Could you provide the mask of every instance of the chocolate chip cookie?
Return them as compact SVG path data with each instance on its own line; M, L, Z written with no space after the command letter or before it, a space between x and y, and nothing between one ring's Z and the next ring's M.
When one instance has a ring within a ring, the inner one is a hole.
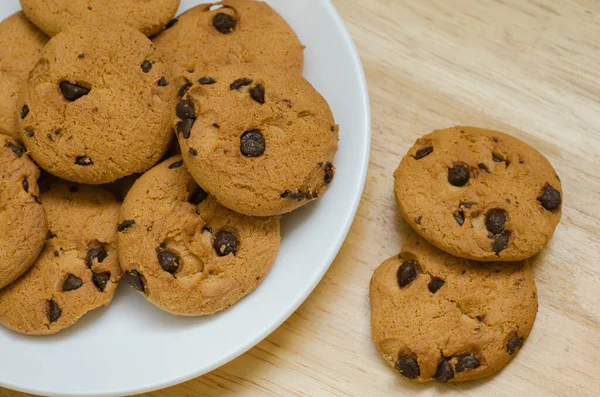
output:
M128 25L149 36L161 30L174 17L181 0L55 0L51 1L45 0L20 0L24 12L30 20L49 36L53 36L66 29L80 23L86 24L95 20L120 22Z
M229 65L200 78L177 105L175 128L186 165L197 182L226 207L243 214L257 216L271 216L289 212L323 195L335 174L333 159L338 147L338 128L328 105L321 95L302 77L269 67L255 64L251 65Z
M32 265L43 247L48 229L45 210L40 203L38 185L39 170L26 154L26 150L10 137L0 134L0 290L16 279Z
M519 260L530 257L540 251L551 238L561 217L562 192L560 180L548 160L536 150L519 140L503 133L478 128L457 126L449 129L435 131L419 139L409 151L394 174L396 199L405 220L422 236L443 250L459 257L476 260L491 261L506 261Z
M2 89L0 93L0 134L7 134L18 140L19 134L18 118L27 113L28 108L18 109L17 101L20 89L26 81L29 72L37 61L41 50L48 40L47 36L40 31L26 18L21 11L7 18L0 23L0 85Z
M180 155L162 162L139 178L129 192L122 207L119 222L119 249L121 265L134 287L156 306L171 313L185 316L208 315L228 308L257 287L268 272L278 252L280 240L280 222L278 217L253 218L235 213L220 205L196 184L184 166Z
M72 325L82 316L89 311L109 304L122 274L118 261L117 248L117 224L119 205L113 195L101 187L72 184L62 181L53 180L48 191L42 193L41 198L48 217L49 229L45 248L29 271L22 277L0 292L0 324L19 333L37 335L54 334Z
M282 17L265 2L250 0L227 0L219 3L199 5L189 10L173 21L167 29L154 39L155 45L163 52L165 61L172 67L177 78L178 87L185 91L187 85L204 76L208 68L221 65L244 63L259 63L281 67L289 72L301 74L303 67L303 47L295 33Z
M437 381L442 383L464 381L489 376L507 365L520 349L531 331L537 312L537 296L535 283L527 260L520 262L474 262L456 258L434 247L421 238L416 236L410 238L400 254L387 260L376 269L371 281L370 291L371 311L371 328L374 341L386 360L404 377L418 382Z
M22 113L20 134L33 159L45 170L63 179L85 184L103 184L134 173L144 171L156 163L167 149L172 135L171 127L172 113L177 100L177 93L158 54L150 40L134 29L122 24L104 23L100 25L91 22L83 26L76 26L52 38L42 52L41 58L31 73L27 87L20 100L19 108L28 109Z

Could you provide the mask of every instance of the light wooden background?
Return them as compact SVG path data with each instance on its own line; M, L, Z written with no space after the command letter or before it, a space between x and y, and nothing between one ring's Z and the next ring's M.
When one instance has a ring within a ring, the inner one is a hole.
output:
M373 135L370 170L362 202L349 236L328 274L311 296L290 319L257 347L216 371L173 388L146 394L151 397L310 396L549 396L598 396L600 390L600 0L334 0L359 49L369 82L373 117ZM549 247L535 258L540 309L532 334L519 355L504 371L490 379L450 385L417 385L404 380L387 367L370 339L368 285L373 269L386 258L397 253L409 229L400 219L393 198L393 169L418 136L454 124L476 125L509 132L535 147L550 159L563 181L564 196L563 219ZM0 397L22 397L26 395L0 389Z

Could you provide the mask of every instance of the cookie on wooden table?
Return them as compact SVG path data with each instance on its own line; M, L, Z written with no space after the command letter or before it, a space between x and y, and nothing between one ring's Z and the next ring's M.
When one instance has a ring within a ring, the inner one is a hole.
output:
M43 247L48 229L46 215L43 207L40 203L38 184L39 170L26 154L26 150L10 137L0 134L0 290L23 274L32 265Z
M35 161L47 171L63 179L85 184L103 184L134 173L145 171L157 162L165 152L172 137L171 123L173 110L177 100L176 90L159 55L150 40L134 29L125 25L104 22L80 25L63 32L52 38L42 52L42 57L31 72L27 88L20 98L20 107L29 109L21 120L21 138Z
M42 192L41 199L48 215L49 230L45 248L29 271L19 279L0 292L0 324L19 333L35 335L53 334L73 325L85 313L110 303L122 273L118 263L117 246L117 223L119 207L115 197L103 187L80 185L54 180L50 184L50 191Z
M165 311L184 316L207 315L226 309L256 288L268 272L278 252L280 241L280 222L278 217L255 218L238 214L223 207L197 185L184 166L180 155L161 163L140 177L129 192L122 207L119 224L119 250L122 269L129 275L134 286L151 302Z
M448 129L438 130L419 139L403 159L394 174L396 199L403 217L419 234L443 250L456 256L474 260L493 261L521 260L532 256L541 250L551 238L561 217L562 190L560 180L548 160L536 150L516 138L499 132L471 127L456 126Z
M177 81L178 86L185 90L186 84L191 84L204 75L208 69L217 65L244 63L258 63L276 66L284 69L291 73L302 74L304 60L303 55L304 48L293 30L281 16L263 1L245 0L227 0L214 4L201 4L189 10L173 21L171 26L153 40L164 56L165 62L172 67L177 77L186 77Z
M3 20L0 24L0 85L2 89L0 93L0 133L9 135L18 140L19 135L19 118L28 112L28 108L18 109L17 105L19 92L26 81L28 74L38 60L40 52L49 39L36 26L29 22L22 12L18 12Z
M98 20L119 22L124 23L149 36L163 29L174 16L180 4L180 0L51 0L20 0L24 12L30 20L49 36L53 36L77 24Z
M175 128L186 165L196 181L225 206L240 213L256 216L270 216L286 213L322 196L334 177L333 159L338 148L338 128L328 105L321 95L302 77L282 70L260 65L238 65L225 66L202 77L187 93L177 106Z
M530 266L527 260L520 262L474 262L454 257L434 247L421 238L416 236L410 238L400 254L385 261L375 270L370 287L371 315L371 328L374 341L386 360L403 376L418 382L437 381L442 383L464 381L489 376L506 366L519 350L530 333L537 313L537 292Z

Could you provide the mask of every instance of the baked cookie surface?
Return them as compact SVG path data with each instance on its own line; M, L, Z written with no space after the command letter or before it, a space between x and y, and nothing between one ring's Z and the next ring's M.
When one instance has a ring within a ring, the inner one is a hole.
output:
M464 381L489 376L504 367L515 355L531 332L537 311L537 293L532 273L528 261L510 263L502 262L490 263L474 262L454 257L434 247L421 238L414 236L407 241L400 254L385 261L375 270L370 287L371 315L371 328L374 341L386 360L403 376L418 382L436 381L444 383L451 381Z
M77 24L98 20L124 23L149 36L161 30L174 17L181 0L53 0L20 0L24 12L30 20L49 36L53 36L64 30Z
M25 149L8 136L0 135L0 290L23 274L32 265L43 247L48 229L46 213L40 202L38 185L39 169L28 157Z
M265 2L250 0L227 0L216 4L201 4L187 11L172 22L173 24L154 39L155 44L164 55L165 62L172 68L177 78L178 88L203 76L210 68L220 65L247 63L259 63L279 67L291 73L302 74L304 59L303 53L304 48L293 30L282 17Z
M149 301L165 311L184 316L208 315L226 309L256 288L268 272L278 252L280 241L280 222L278 217L249 217L232 212L219 204L196 184L184 166L181 156L176 156L159 164L137 180L125 199L119 219L119 248L121 265L136 289L144 294Z
M229 65L200 78L177 105L175 127L185 163L195 180L224 206L242 214L257 216L271 216L286 213L322 196L333 179L335 172L333 160L338 148L338 128L328 105L321 95L302 77L262 65Z
M403 217L420 235L443 250L459 257L476 260L493 261L508 261L525 259L539 252L551 238L561 218L562 190L560 181L553 168L546 158L534 149L521 141L503 133L471 127L456 126L448 129L435 131L419 139L403 159L394 174L396 199Z
M87 312L110 303L122 273L118 263L117 246L117 223L119 207L115 197L102 187L72 184L62 181L52 180L48 191L42 192L41 199L46 210L49 224L46 245L31 269L19 279L0 292L0 324L19 333L37 335L53 334L71 326Z
M22 12L18 12L3 20L0 24L0 85L2 89L0 93L0 134L9 135L18 140L19 135L19 125L18 120L23 110L17 108L18 96L22 86L26 82L28 74L38 60L41 51L48 40L47 36L29 22Z
M27 110L20 121L20 134L33 159L45 170L63 179L85 184L103 184L134 173L144 171L156 163L167 149L172 135L171 127L172 113L177 100L176 89L170 82L165 68L151 41L134 29L122 24L105 23L101 25L90 23L74 27L53 37L42 52L42 57L30 74L27 88L22 94L19 107Z

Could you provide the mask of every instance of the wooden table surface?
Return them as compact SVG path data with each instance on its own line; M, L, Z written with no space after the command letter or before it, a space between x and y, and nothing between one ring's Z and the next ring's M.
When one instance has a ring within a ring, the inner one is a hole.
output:
M228 396L455 396L598 396L600 387L600 0L333 0L354 38L363 61L370 89L373 123L371 162L364 196L350 234L329 272L311 296L288 321L252 350L212 373L168 389L146 394L153 397ZM373 269L383 260L397 253L410 230L400 217L394 201L392 172L418 136L453 124L474 125L504 131L524 140L547 156L563 180L564 197L563 218L550 245L534 259L540 309L533 331L521 352L507 368L490 379L447 385L417 385L400 378L381 358L370 337L368 287ZM0 397L21 397L25 394L0 389Z

